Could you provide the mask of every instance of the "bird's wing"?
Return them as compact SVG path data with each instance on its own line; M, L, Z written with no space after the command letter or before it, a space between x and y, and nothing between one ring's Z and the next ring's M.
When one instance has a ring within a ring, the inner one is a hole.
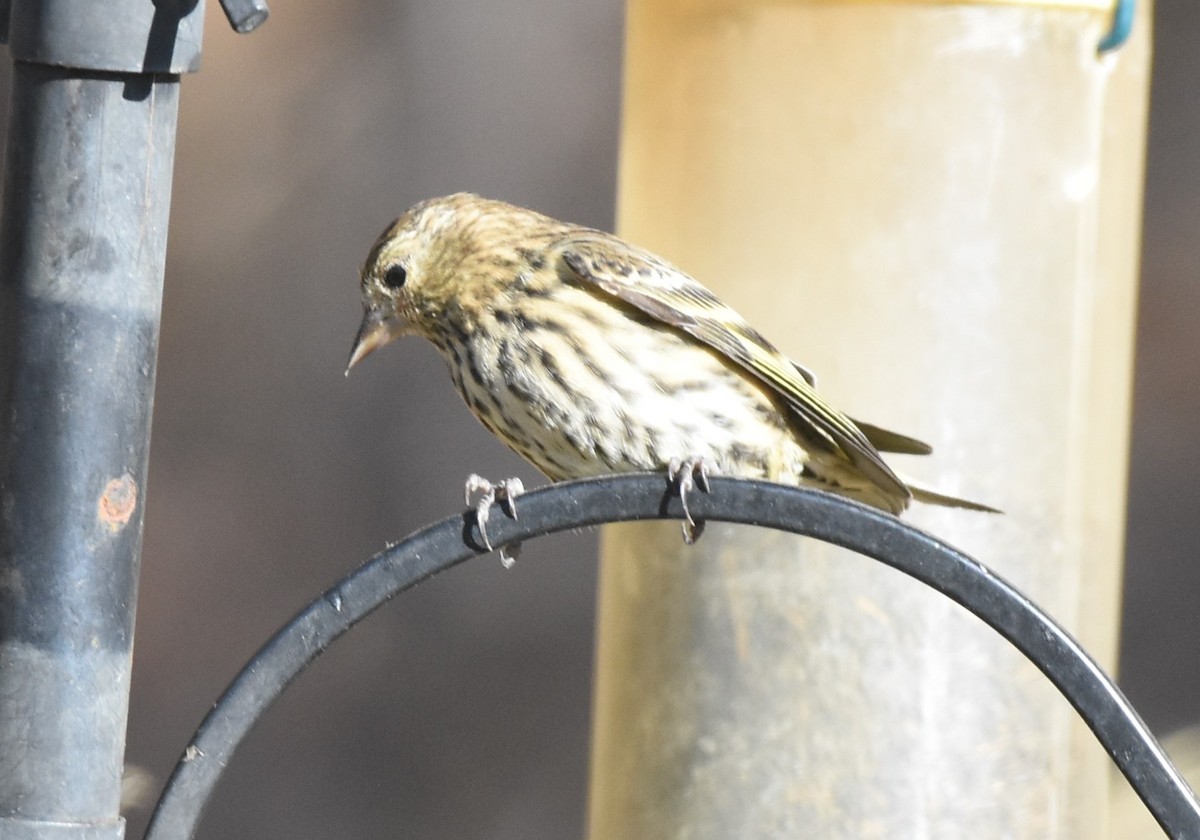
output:
M564 263L575 276L708 345L773 389L791 407L809 446L845 457L860 473L888 493L903 499L911 498L908 488L882 460L872 443L850 419L827 404L817 393L806 375L748 323L703 286L678 269L644 251L605 234L588 232L568 236L554 245Z
M930 445L922 441L851 418L853 422L867 438L877 451L895 453L915 455L929 455L933 451Z
M796 362L792 361L791 363L798 373L811 387L815 388L817 383L815 375L812 371Z

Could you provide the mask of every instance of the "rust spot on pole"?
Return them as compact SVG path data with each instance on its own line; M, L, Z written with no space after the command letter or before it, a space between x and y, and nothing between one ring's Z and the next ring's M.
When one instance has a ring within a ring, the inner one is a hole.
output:
M137 506L137 485L131 475L125 474L108 482L99 500L98 509L98 519L114 533L119 532L129 521Z

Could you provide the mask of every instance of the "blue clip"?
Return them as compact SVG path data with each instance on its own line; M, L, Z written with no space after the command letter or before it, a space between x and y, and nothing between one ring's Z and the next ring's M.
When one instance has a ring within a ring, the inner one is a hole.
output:
M1133 26L1136 0L1117 0L1114 10L1110 29L1100 42L1098 46L1098 52L1102 54L1117 49L1125 43L1129 36Z

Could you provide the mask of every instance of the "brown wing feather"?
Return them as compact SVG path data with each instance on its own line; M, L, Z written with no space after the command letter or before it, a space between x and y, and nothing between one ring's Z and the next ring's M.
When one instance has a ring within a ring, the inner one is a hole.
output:
M575 277L704 342L770 387L785 400L808 435L807 443L815 449L839 453L882 490L906 501L911 495L907 486L894 474L862 431L847 417L823 401L803 374L779 351L715 295L680 270L642 250L600 232L588 232L567 237L555 245L565 265Z
M853 422L879 452L886 452L915 455L928 455L932 453L932 448L929 444L911 437L875 426L852 418Z

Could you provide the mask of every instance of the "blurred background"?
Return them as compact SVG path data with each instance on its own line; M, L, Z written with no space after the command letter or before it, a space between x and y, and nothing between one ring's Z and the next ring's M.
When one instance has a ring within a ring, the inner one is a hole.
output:
M414 340L387 349L345 379L341 375L360 314L356 269L377 233L405 207L424 197L467 188L587 225L612 229L618 129L623 6L619 0L406 3L348 0L337 4L276 5L271 21L249 38L234 36L211 2L202 73L184 78L156 401L128 758L147 771L156 792L194 728L226 683L271 632L332 581L410 530L461 509L463 479L472 472L542 481L469 417L432 348ZM451 837L581 837L585 804L595 576L595 535L578 533L532 543L511 572L493 558L465 565L410 592L365 622L299 680L253 733L224 777L199 836L208 838ZM1200 516L1200 447L1193 427L1200 412L1200 282L1200 6L1189 0L1157 2L1120 683L1160 737L1200 719ZM141 837L147 813L131 810L128 837Z

